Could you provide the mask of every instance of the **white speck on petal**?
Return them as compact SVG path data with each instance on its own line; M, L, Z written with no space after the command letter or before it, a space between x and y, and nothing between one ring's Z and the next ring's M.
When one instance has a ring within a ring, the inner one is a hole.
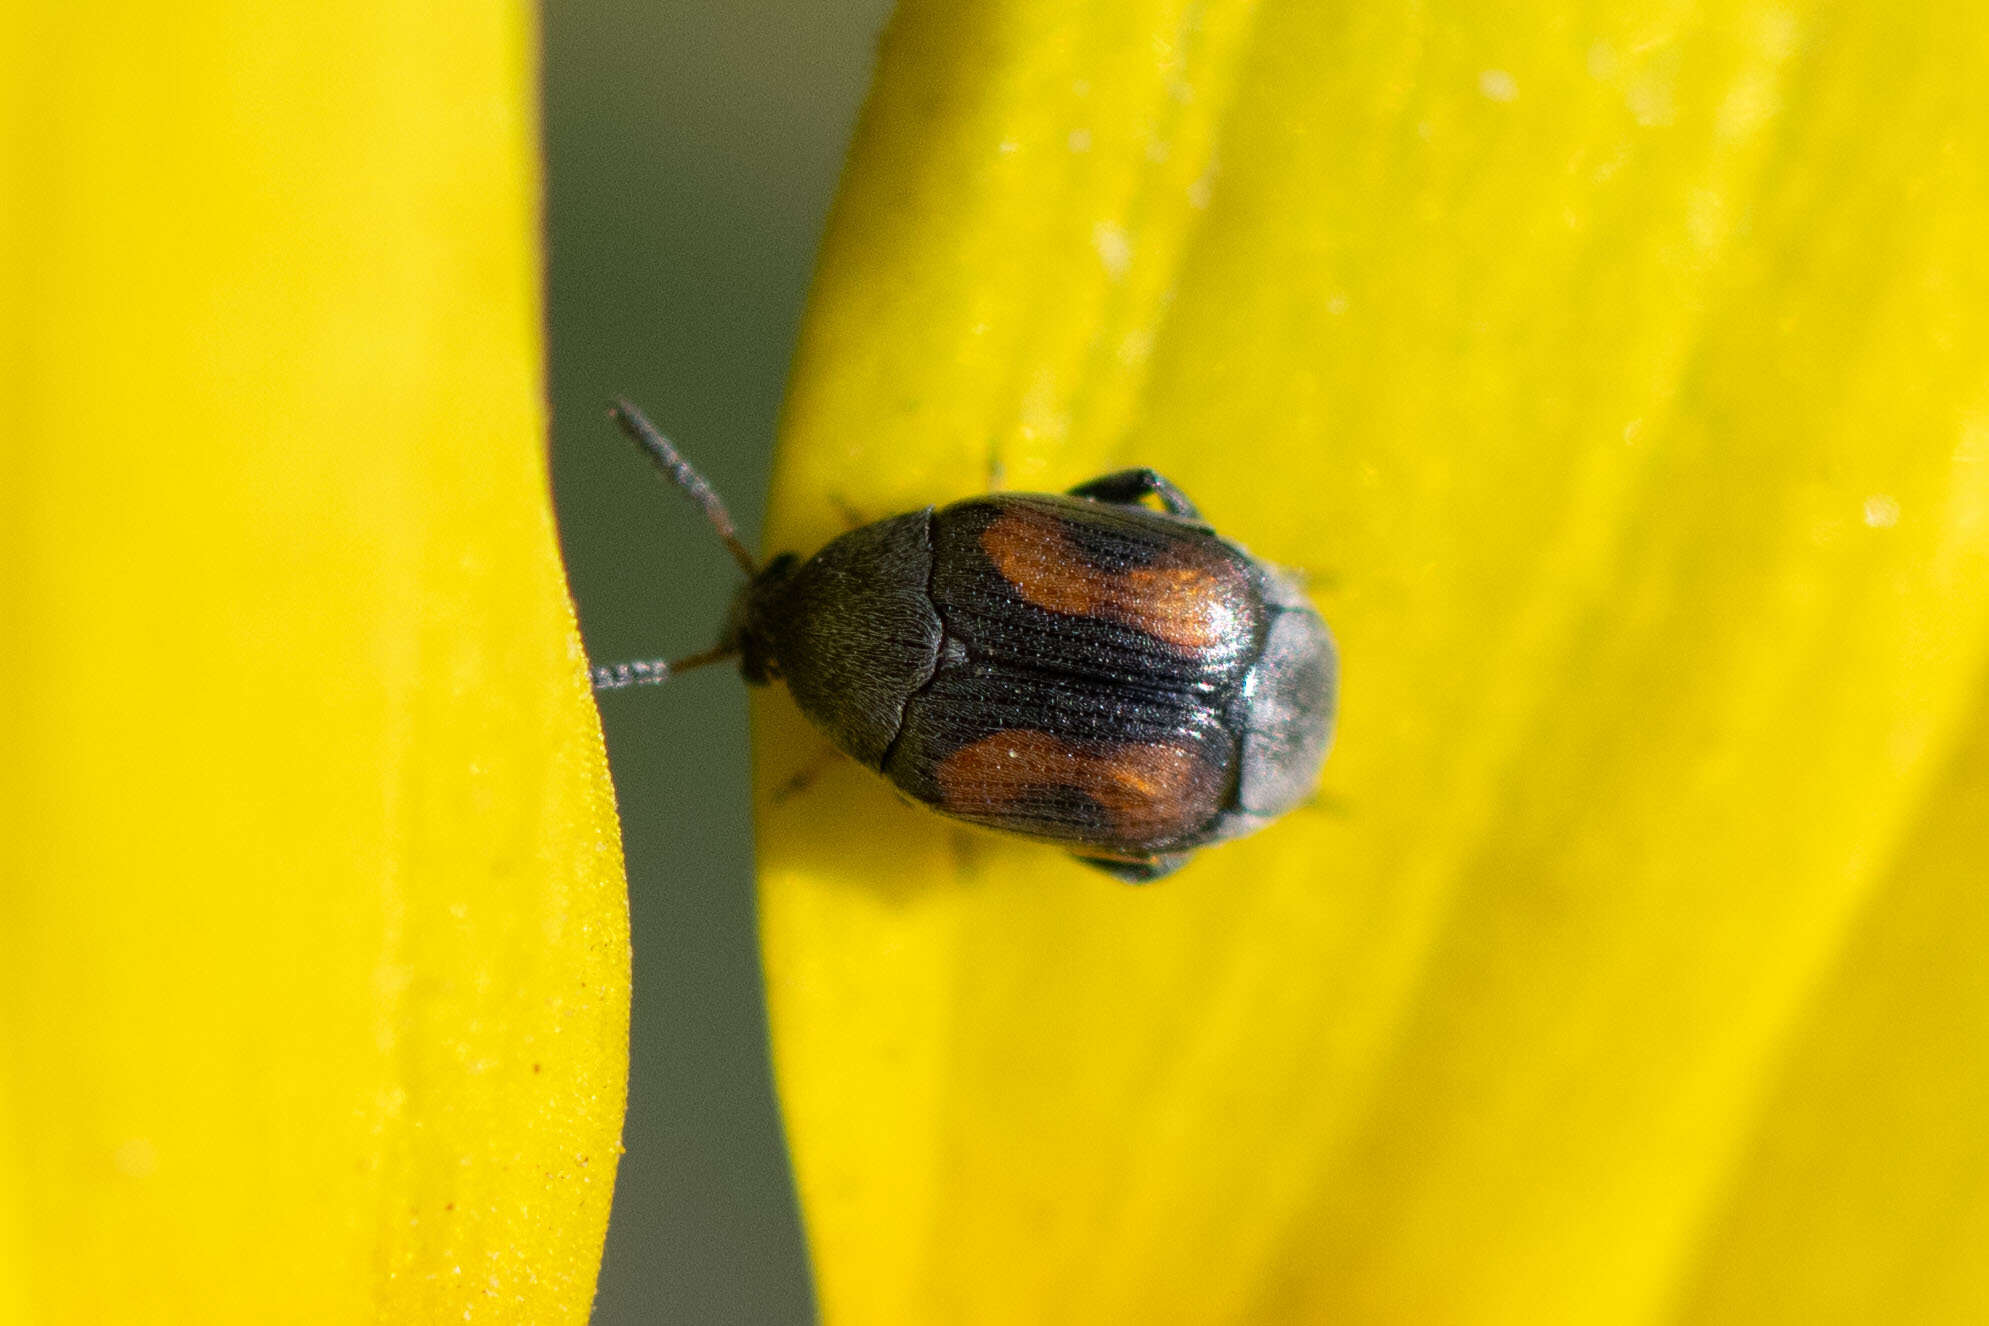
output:
M1093 235L1094 247L1107 273L1115 279L1124 275L1129 268L1132 256L1132 242L1122 227L1112 222L1099 222L1094 226Z
M1653 75L1638 79L1625 91L1625 103L1635 122L1642 127L1662 127L1672 124L1676 115L1674 92L1671 82L1663 77Z
M1136 365L1146 360L1151 354L1153 343L1152 331L1142 328L1127 333L1121 340L1117 357L1122 364Z
M1512 74L1502 69L1487 69L1480 72L1478 79L1478 88L1482 95L1491 100L1502 103L1512 103L1518 96L1517 84Z
M1989 461L1989 416L1979 416L1966 421L1961 431L1960 439L1953 453L1955 462L1978 463Z
M157 1168L157 1154L155 1146L149 1139L134 1137L119 1144L114 1153L114 1164L119 1174L127 1178L141 1179L151 1177Z
M1865 499L1863 506L1863 519L1867 526L1876 529L1889 529L1897 525L1900 515L1899 503L1893 496L1885 494L1873 494Z
M1800 31L1800 22L1796 14L1786 9L1775 9L1764 15L1759 31L1759 40L1763 51L1772 59L1779 61L1787 58L1794 52Z
M1092 144L1092 136L1090 131L1086 129L1077 129L1070 133L1067 140L1069 150L1074 153L1081 153L1088 152Z

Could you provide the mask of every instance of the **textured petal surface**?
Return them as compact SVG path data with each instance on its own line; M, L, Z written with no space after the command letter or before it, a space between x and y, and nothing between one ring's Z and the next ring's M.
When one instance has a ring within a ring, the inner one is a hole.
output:
M1812 1321L1979 1320L1989 1288L1989 984L1980 973L1989 836L1989 245L1989 24L1971 10L1735 1L1679 6L953 3L912 0L888 35L805 331L781 458L773 537L805 550L836 530L838 502L875 515L980 488L993 457L1010 487L1060 487L1132 462L1160 467L1259 555L1305 569L1344 650L1343 723L1318 804L1148 890L1120 888L1039 848L970 834L906 807L857 769L831 765L800 795L773 797L824 749L779 696L762 704L763 903L779 1076L825 1308L832 1321Z
M524 7L270 6L219 0L147 11L102 4L32 6L1 39L0 390L6 400L0 508L0 1102L0 1319L45 1321L574 1320L587 1314L616 1167L626 1070L627 932L616 818L552 532L543 456L533 19Z

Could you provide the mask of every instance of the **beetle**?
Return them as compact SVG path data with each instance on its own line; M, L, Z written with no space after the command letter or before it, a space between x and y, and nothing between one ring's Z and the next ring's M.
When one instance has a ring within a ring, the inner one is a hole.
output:
M616 401L612 418L702 510L747 576L715 647L682 660L620 663L591 670L597 691L660 682L689 668L735 657L748 684L784 680L801 710L841 751L890 780L906 797L960 820L1055 844L1125 882L1149 882L1180 868L1197 848L1253 832L1312 795L1329 742L1337 698L1337 652L1323 620L1293 578L1216 534L1181 490L1149 468L1108 473L1061 494L996 492L851 528L805 560L789 552L758 565L714 490L631 403Z

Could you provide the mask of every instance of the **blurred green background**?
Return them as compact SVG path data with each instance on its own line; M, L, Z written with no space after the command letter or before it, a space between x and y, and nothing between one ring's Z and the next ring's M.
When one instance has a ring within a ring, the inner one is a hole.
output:
M598 660L681 655L711 643L740 578L697 511L661 481L604 418L608 398L623 393L643 406L721 491L756 548L776 417L816 247L889 3L877 0L841 4L569 0L546 7L544 73L553 478L562 540L589 653ZM808 1272L769 1074L753 893L745 692L735 672L716 668L665 687L606 696L601 707L618 794L629 871L634 952L632 1064L625 1140L595 1315L596 1322L789 1323L813 1318Z

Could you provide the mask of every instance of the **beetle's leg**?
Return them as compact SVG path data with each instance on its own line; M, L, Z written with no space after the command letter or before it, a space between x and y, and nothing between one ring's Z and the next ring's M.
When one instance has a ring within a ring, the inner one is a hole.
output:
M1201 519L1198 509L1180 489L1152 469L1141 468L1116 472L1088 481L1069 490L1069 495L1117 504L1136 505L1149 495L1159 497L1163 509L1172 514L1196 520Z
M827 500L843 523L845 532L851 531L871 523L871 519L858 509L839 493L831 492L828 496Z
M807 791L819 777L842 757L833 747L824 743L823 747L816 755L776 788L771 797L773 803L780 804Z
M1161 855L1137 861L1098 858L1072 853L1078 860L1124 882L1138 884L1153 882L1181 868L1190 858L1190 853Z

